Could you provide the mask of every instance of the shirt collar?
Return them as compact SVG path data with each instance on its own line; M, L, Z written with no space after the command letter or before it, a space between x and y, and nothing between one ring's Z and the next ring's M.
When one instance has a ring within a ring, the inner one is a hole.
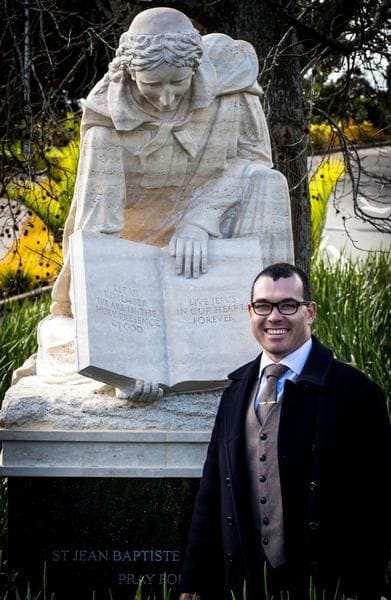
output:
M307 360L311 350L312 346L312 340L310 337L303 345L298 348L293 352L284 357L280 362L287 367L296 375L300 374ZM265 367L275 362L265 353L267 352L262 352L260 364L260 369L259 374L261 376Z

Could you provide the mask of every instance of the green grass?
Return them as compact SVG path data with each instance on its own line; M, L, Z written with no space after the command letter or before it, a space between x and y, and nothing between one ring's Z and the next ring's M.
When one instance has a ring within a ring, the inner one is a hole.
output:
M33 590L29 582L24 586L19 585L18 574L7 574L7 564L3 560L2 554L0 551L0 576L2 580L1 584L3 588L8 588L4 591L0 589L0 600L56 600L56 594L50 591L48 583L48 575L46 562L43 567L41 591ZM164 574L164 579L161 588L161 593L152 597L148 594L143 586L143 577L140 578L136 592L129 592L129 600L171 600L171 589L167 587L166 574ZM116 600L109 588L105 597L108 600ZM86 600L96 600L96 592L94 589ZM80 592L76 581L74 591L76 593ZM99 597L102 598L102 590L99 590Z
M365 260L350 261L342 258L337 262L332 262L326 257L319 257L312 266L311 274L313 298L318 303L318 313L314 326L314 332L322 342L332 348L337 358L354 366L366 373L385 390L390 409L391 391L391 347L390 342L391 320L391 252L371 253Z
M37 345L36 333L38 322L48 314L50 303L50 294L46 293L43 297L37 298L33 300L26 299L22 301L8 302L0 307L0 313L0 400L2 400L5 392L10 385L13 371L22 365L25 360L36 351Z

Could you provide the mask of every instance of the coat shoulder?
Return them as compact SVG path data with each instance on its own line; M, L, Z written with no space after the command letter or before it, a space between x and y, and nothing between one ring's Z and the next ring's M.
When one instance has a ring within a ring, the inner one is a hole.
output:
M345 380L349 384L359 388L372 388L375 390L381 391L381 387L372 379L365 373L354 366L344 362L336 358L333 359L332 369L336 378Z
M241 366L235 370L228 374L228 379L233 382L242 380L251 372L257 368L259 369L260 360L261 354L257 358Z

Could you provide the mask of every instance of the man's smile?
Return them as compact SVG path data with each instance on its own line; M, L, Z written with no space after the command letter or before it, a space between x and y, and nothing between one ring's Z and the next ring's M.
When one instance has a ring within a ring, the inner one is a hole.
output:
M265 332L269 335L282 335L288 332L288 329L286 328L265 328Z

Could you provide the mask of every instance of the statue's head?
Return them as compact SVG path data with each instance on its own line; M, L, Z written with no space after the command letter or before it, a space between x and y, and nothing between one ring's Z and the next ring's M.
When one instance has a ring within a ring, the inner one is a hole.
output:
M124 76L130 76L134 81L141 95L153 106L161 111L174 110L184 95L190 87L193 74L198 68L201 62L203 49L201 36L186 15L175 9L162 7L146 10L138 14L131 23L129 30L121 36L116 56L110 65L109 71L112 78L120 73Z

